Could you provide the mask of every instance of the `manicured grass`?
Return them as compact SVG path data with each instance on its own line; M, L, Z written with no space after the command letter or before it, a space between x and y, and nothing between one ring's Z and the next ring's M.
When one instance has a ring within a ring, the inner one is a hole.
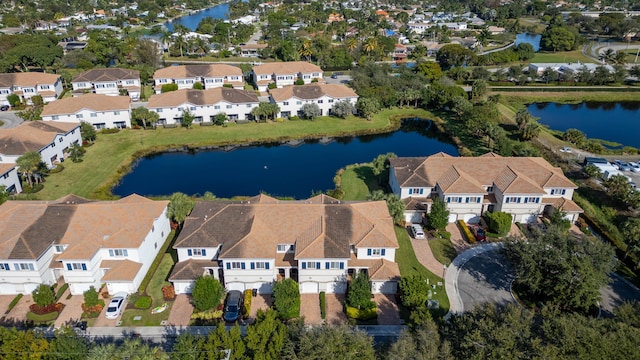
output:
M196 148L201 146L222 145L256 142L283 141L294 139L386 132L398 128L398 123L389 119L407 116L429 116L429 112L419 109L390 109L378 113L369 121L355 117L344 119L325 117L312 121L294 121L258 123L251 123L239 125L231 124L227 127L213 126L203 127L197 126L191 129L179 128L169 129L159 128L155 130L139 130L127 129L114 134L99 134L95 144L87 148L86 154L81 163L69 163L64 172L47 176L45 188L36 195L37 199L57 199L68 194L72 194L89 198L113 198L109 190L121 177L129 171L131 163L140 155L161 151L170 148L181 148L185 146Z
M360 164L347 167L347 168L342 175L342 182L341 187L344 192L344 200L366 200L370 192L377 190L384 190L378 183L377 177L373 174L373 170L370 164Z
M551 102L567 104L575 104L587 101L618 102L621 101L640 101L640 92L609 92L605 91L599 92L546 92L542 93L538 92L527 92L526 89L521 92L517 92L501 93L501 103L509 104L516 108L522 107L526 104L541 102Z
M400 270L401 276L420 275L429 280L430 284L435 285L438 281L443 282L442 278L434 274L428 270L417 260L406 229L396 226L395 229L396 234L399 244L399 249L396 250L396 261L398 264ZM437 287L433 296L433 300L438 300L442 311L436 313L444 315L449 310L449 301L445 291L444 287Z
M428 243L436 260L443 264L450 264L457 255L457 254L451 243L451 240L442 238L435 238L433 239L429 239Z
M164 312L158 314L152 315L151 310L155 307L162 305L164 303L163 294L161 288L165 285L171 285L166 280L174 263L173 259L170 254L164 254L163 258L153 276L146 290L147 295L151 296L152 302L150 309L127 309L122 316L122 326L159 326L162 320L167 320L170 313L173 302L167 302L169 306ZM133 320L135 316L141 316L141 320L135 321Z
M575 51L557 52L537 52L534 56L530 61L532 63L566 63L570 62L595 63L592 59L587 57L583 55L581 50L573 50Z
M60 314L56 311L50 313L39 315L29 311L26 315L27 320L32 321L37 324L47 324L51 323L56 320L59 315Z

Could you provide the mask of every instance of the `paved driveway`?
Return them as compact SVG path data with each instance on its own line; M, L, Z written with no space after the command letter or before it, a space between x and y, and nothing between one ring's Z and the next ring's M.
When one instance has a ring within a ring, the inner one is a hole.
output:
M515 302L510 292L510 284L514 278L512 269L503 258L498 251L488 251L472 258L461 267L457 281L457 286L463 306L464 311L471 310L476 306L488 303L492 303L503 305Z
M326 294L326 317L325 322L329 325L338 325L347 323L347 319L346 315L344 311L345 294Z
M400 321L399 310L395 295L396 294L375 294L374 297L377 307L377 321L378 325L399 325L402 323Z
M4 123L0 128L10 128L15 127L22 123L23 122L22 118L18 117L13 111L8 111L10 112L0 112L0 120Z
M305 324L312 325L320 325L324 322L321 318L320 304L319 299L319 294L300 294L301 298L300 315L304 317ZM329 294L325 295L329 297Z
M191 302L190 295L184 294L177 295L172 307L171 306L170 312L167 323L174 326L185 326L189 325L194 308Z

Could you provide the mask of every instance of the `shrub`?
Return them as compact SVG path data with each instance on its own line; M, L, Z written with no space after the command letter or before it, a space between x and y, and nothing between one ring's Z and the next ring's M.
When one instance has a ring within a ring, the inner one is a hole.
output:
M246 318L250 315L250 312L252 300L252 289L248 289L244 291L244 300L242 312L242 316Z
M7 101L9 102L11 107L17 107L20 103L20 98L18 95L14 94L9 94L7 97Z
M152 300L150 297L145 295L146 296L141 296L137 298L134 304L135 307L139 309L147 309L151 306Z
M191 319L194 320L211 320L218 319L222 318L223 312L222 310L208 310L206 311L200 312L196 312L191 315Z
M200 82L195 82L193 85L193 89L199 90L203 90L204 88L203 84Z
M40 306L36 304L32 304L29 308L31 312L41 315L50 313L54 312L58 312L59 313L64 308L64 304L60 303L54 303L44 306Z
M321 314L321 318L324 319L326 318L326 295L324 291L322 292L320 292L319 296L320 308Z
M411 275L407 276L401 277L399 284L400 298L403 305L408 308L415 308L424 305L428 299L428 295L430 287L423 276L419 275Z
M56 301L60 300L60 299L64 293L69 287L70 286L66 283L65 283L60 287L61 288L57 290L56 295L55 297Z
M475 243L475 237L468 227L464 220L458 220L457 222L460 229L462 233L468 242L472 244Z
M439 238L443 238L449 240L451 239L451 233L448 232L444 230L438 230L433 233L434 237Z
M299 78L293 83L296 85L304 85L304 80L300 78Z
M82 304L82 308L83 312L82 317L85 318L94 318L99 316L101 312L104 307L104 300L98 300L98 304L91 306L87 306L86 304Z
M274 83L269 83L268 85L268 89L276 89L277 87L278 86Z
M428 222L428 226L432 229L437 230L443 229L447 226L448 222L449 212L444 201L438 197L434 201L430 211L427 215Z
M91 286L88 290L83 293L84 301L84 305L88 306L86 307L91 307L96 305L100 303L100 301L98 297L98 293L95 288L95 287Z
M233 84L226 83L222 85L224 86L222 87L227 88L233 88Z
M485 213L485 218L489 227L489 231L498 234L499 236L503 236L507 234L511 228L512 218L510 214L503 212L493 212L491 213Z
M174 285L165 285L167 286L163 286L161 290L162 290L163 296L165 300L173 300L175 297L175 290L173 286Z
M17 305L17 304L24 295L22 294L18 294L10 303L6 312L4 313L7 314Z
M203 311L211 309L217 306L221 301L224 295L224 289L218 280L210 276L201 276L196 279L192 292L192 297L194 306L198 311Z
M101 132L99 133L104 134L112 134L117 133L121 130L117 128L105 128L99 131Z
M375 303L371 301L372 294L371 293L371 287L367 273L363 272L359 272L349 283L346 300L346 305L360 309L368 309L372 307L375 307Z
M346 308L346 313L348 318L363 321L369 320L377 317L377 310L374 304L374 308L363 309L359 309L348 306Z
M35 323L47 323L56 320L59 315L59 313L54 311L49 313L43 314L39 314L32 312L27 312L26 316L27 320L31 321Z
M276 282L273 287L273 304L281 319L289 319L299 317L300 311L300 301L299 284L291 278L288 278L281 281Z
M33 290L32 294L35 304L40 307L45 307L55 303L56 299L55 295L50 285L42 284L37 287L37 288Z
M164 93L178 90L178 85L174 83L170 84L166 84L162 85L161 89L161 93Z
M63 169L64 171L64 166L61 164L56 164L56 167L50 170L49 169L49 174L53 174L61 172Z

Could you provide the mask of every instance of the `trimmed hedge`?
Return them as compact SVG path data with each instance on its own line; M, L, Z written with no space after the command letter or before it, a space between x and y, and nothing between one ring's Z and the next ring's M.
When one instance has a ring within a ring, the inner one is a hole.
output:
M377 311L376 307L368 309L363 309L361 310L350 306L346 306L346 314L348 318L363 321L373 319L377 317Z
M242 312L242 316L246 318L250 315L250 312L252 300L252 289L248 289L244 291L244 300Z
M56 311L40 315L33 312L29 311L26 315L27 320L33 321L35 323L47 323L56 320L60 314Z
M65 291L69 288L69 285L66 283L65 283L60 287L61 288L57 290L55 298L56 300L56 302L60 300Z
M460 229L462 233L465 237L468 242L472 244L476 242L475 237L468 227L464 220L458 220L457 222Z
M18 294L10 303L6 312L4 313L7 314L17 305L17 304L24 295L22 294Z
M138 309L148 309L151 305L152 301L151 297L144 295L146 296L141 296L137 298L134 304L134 306Z
M223 310L208 310L206 311L193 313L191 316L191 320L198 320L205 321L216 320L222 318L223 314Z
M319 293L319 298L321 315L321 319L323 319L323 321L326 317L326 295L324 291L323 291Z

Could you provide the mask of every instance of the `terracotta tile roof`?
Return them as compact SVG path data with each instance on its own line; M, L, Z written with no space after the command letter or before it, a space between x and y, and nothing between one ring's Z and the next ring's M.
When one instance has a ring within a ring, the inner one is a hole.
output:
M113 111L126 111L130 110L131 100L129 96L111 96L100 94L87 93L89 94L61 99L57 101L49 103L45 105L41 115L43 116L47 116L67 114L74 114L84 109L91 110L96 112Z
M59 78L60 80L60 75L36 72L27 72L23 73L6 73L0 74L0 87L7 88L15 85L23 87L34 87L40 84L54 84Z
M380 259L376 264L368 269L369 276L371 280L385 280L400 281L400 273L398 264L384 259Z
M417 210L423 211L427 210L423 203L430 203L434 201L430 198L407 197L400 200L405 204L405 209L408 210L419 211Z
M148 108L157 108L176 107L184 104L201 105L212 105L223 101L237 104L254 103L257 105L259 101L255 92L229 88L214 88L204 90L184 89L166 93L152 95L149 100L148 104Z
M491 153L478 157L453 157L440 153L429 157L397 158L389 160L394 169L397 179L401 187L433 187L437 185L446 189L446 193L482 193L479 187L496 186L507 193L543 193L543 187L555 187L576 188L578 187L565 177L561 169L554 167L543 159L534 157L504 157Z
M3 175L7 173L17 166L16 165L11 163L0 163L0 175Z
M115 81L122 80L140 79L140 72L136 70L117 68L103 68L99 69L92 69L84 72L76 76L72 79L72 83L75 82L111 82Z
M173 248L180 248L196 246L213 247L221 246L219 258L277 258L277 244L296 244L295 258L349 258L349 245L398 247L392 220L388 212L385 202L363 202L345 203L327 196L317 196L306 200L296 201L285 201L277 200L263 194L243 202L204 201L197 203L187 220Z
M336 99L351 98L356 98L359 96L350 88L341 84L327 84L311 83L313 84L301 85L296 85L286 86L282 88L270 89L269 92L272 98L277 101L287 100L292 98L305 99L317 99L326 96Z
M244 45L240 45L240 49L243 50L260 50L268 47L268 44L246 44Z
M285 252L287 253L277 253L275 259L275 264L277 267L281 267L285 266L286 267L290 266L293 267L297 266L297 262L296 262L294 253L290 252Z
M552 198L548 197L546 198L542 198L542 204L548 204L553 206L558 209L562 210L569 213L582 213L585 211L573 201L569 199L563 198Z
M0 154L11 155L21 155L29 151L38 151L52 142L57 134L64 134L80 126L78 123L53 122L34 121L30 122L23 122L18 126L13 128L0 130Z
M292 62L279 62L267 63L253 67L253 72L258 75L287 74L312 73L318 73L322 74L322 70L319 66L312 64L308 62L300 61L294 61Z
M140 263L125 259L126 260L103 260L100 265L100 269L108 269L106 273L102 277L102 281L119 282L117 281L129 282L134 280L143 265Z
M171 66L156 70L153 76L154 79L163 79L165 78L174 79L205 77L212 77L237 76L243 77L242 71L239 67L225 64L206 64L202 65L191 65Z
M168 279L170 281L189 280L193 280L200 276L204 274L206 268L218 267L218 263L216 261L206 260L195 260L191 259L189 260L180 262L175 265Z

